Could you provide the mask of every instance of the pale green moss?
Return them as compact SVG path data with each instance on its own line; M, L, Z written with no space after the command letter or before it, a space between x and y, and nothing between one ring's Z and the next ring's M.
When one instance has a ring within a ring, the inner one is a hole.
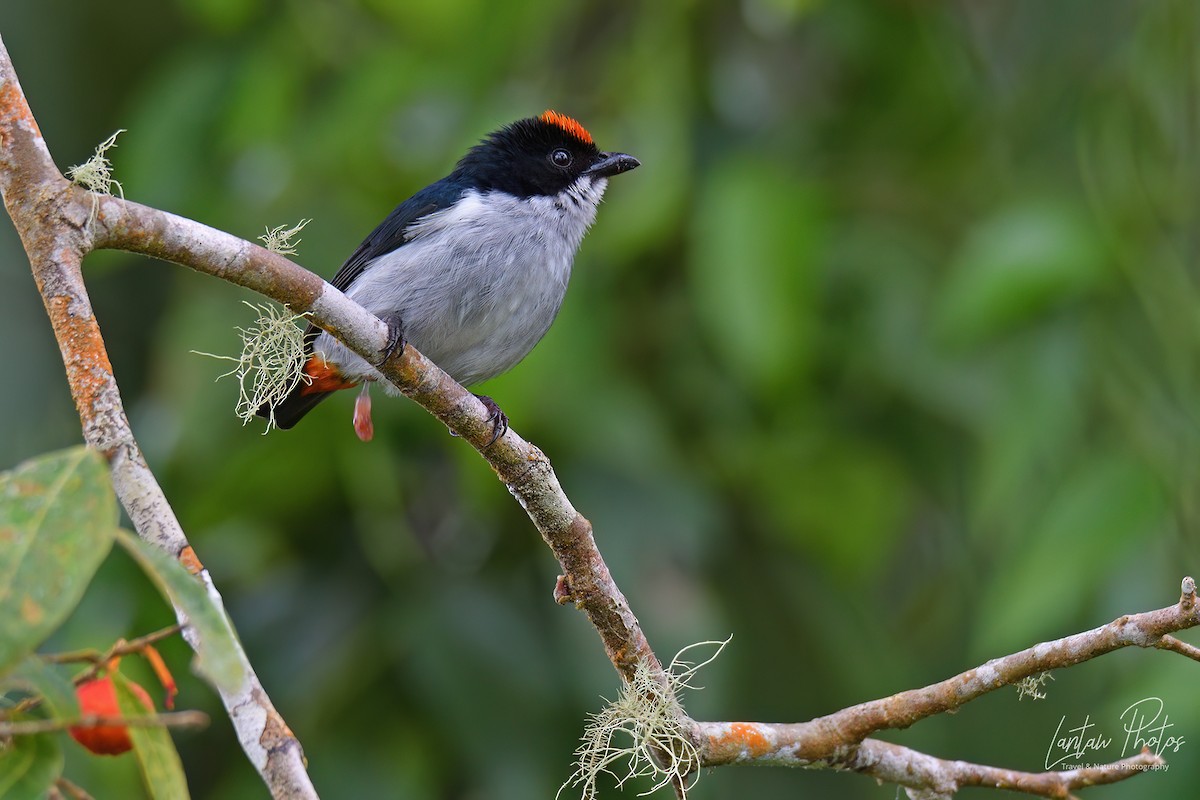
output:
M305 323L307 315L295 315L285 308L267 304L244 303L259 312L259 317L251 327L237 329L244 345L241 354L235 357L192 351L200 355L234 362L235 367L217 378L236 376L239 383L239 396L235 412L244 425L255 418L257 410L263 406L272 407L284 399L300 382L309 383L312 379L303 371L304 357L304 331L297 323ZM266 432L276 426L273 412L268 418Z

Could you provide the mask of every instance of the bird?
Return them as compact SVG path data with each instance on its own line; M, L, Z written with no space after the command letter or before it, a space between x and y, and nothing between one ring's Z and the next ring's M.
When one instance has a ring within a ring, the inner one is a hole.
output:
M402 201L362 242L331 279L332 285L389 325L388 343L375 364L369 362L313 324L305 331L300 377L285 398L256 410L283 430L292 427L321 401L337 391L363 385L355 410L355 430L364 441L372 435L367 387L376 380L391 388L376 368L409 343L468 388L505 372L521 361L546 334L563 302L576 253L596 214L611 177L638 168L640 161L627 153L601 151L586 128L572 117L549 109L538 116L518 120L487 135L459 160L451 173ZM508 428L508 419L491 397L476 395L488 410L493 444Z

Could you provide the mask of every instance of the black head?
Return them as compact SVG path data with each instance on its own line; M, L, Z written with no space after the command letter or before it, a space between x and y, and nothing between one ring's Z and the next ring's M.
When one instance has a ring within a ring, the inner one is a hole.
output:
M576 120L548 110L540 116L519 120L491 134L464 156L450 177L484 191L497 190L521 197L557 195L585 174L602 179L636 168L641 163L626 154L600 152L590 134Z

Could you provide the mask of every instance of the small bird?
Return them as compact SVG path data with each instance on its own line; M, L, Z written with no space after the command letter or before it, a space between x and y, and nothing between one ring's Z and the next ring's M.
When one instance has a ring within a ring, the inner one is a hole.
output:
M376 363L380 364L408 342L467 387L497 376L519 363L546 333L562 304L576 253L595 216L610 177L639 167L641 162L628 154L599 151L587 129L570 117L548 110L539 116L521 119L492 133L471 149L450 174L403 201L371 232L335 274L331 284L389 324L389 340ZM332 392L365 384L355 411L355 427L361 439L371 438L367 384L383 378L377 368L314 325L305 333L304 378L280 403L260 407L257 413L287 430ZM491 398L477 395L490 412L494 442L507 428L507 418Z

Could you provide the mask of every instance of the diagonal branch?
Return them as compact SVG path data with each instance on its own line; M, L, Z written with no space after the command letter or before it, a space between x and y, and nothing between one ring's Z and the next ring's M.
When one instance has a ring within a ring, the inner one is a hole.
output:
M478 399L410 345L379 369L404 394L414 400L477 449L525 510L559 561L568 580L555 591L560 603L572 602L585 612L600 634L612 663L627 680L639 661L647 661L662 671L623 595L616 586L594 542L591 523L577 512L563 491L546 455L511 429L490 447L492 428L489 415ZM387 343L387 326L318 277L277 254L197 222L107 195L101 199L96 217L96 246L122 249L177 263L257 291L299 312L310 312L312 321L337 337L353 350L374 364Z
M1041 643L1013 654L991 660L976 668L935 684L851 707L813 721L822 738L832 746L854 742L879 730L907 727L928 716L951 711L982 695L1040 673L1071 666L1128 646L1170 648L1165 642L1172 633L1200 625L1200 605L1196 601L1196 586L1192 578L1183 578L1180 600L1175 605L1152 611L1123 616L1103 626L1056 640Z
M1060 772L1026 773L954 761L950 762L865 736L880 730L906 727L927 716L952 711L981 695L1047 671L1068 667L1128 646L1172 648L1162 642L1179 641L1169 634L1200 625L1200 605L1197 601L1195 580L1187 576L1182 582L1180 599L1174 606L1122 617L1095 629L1037 645L991 661L939 683L850 707L806 723L694 722L694 732L701 745L701 763L707 767L735 763L803 767L821 764L871 775L875 778L948 796L964 786L982 786L1008 789L1044 797L1067 797L1070 791L1094 784L1117 782L1165 762L1158 756L1146 752L1108 765ZM1181 643L1187 656L1192 646Z

